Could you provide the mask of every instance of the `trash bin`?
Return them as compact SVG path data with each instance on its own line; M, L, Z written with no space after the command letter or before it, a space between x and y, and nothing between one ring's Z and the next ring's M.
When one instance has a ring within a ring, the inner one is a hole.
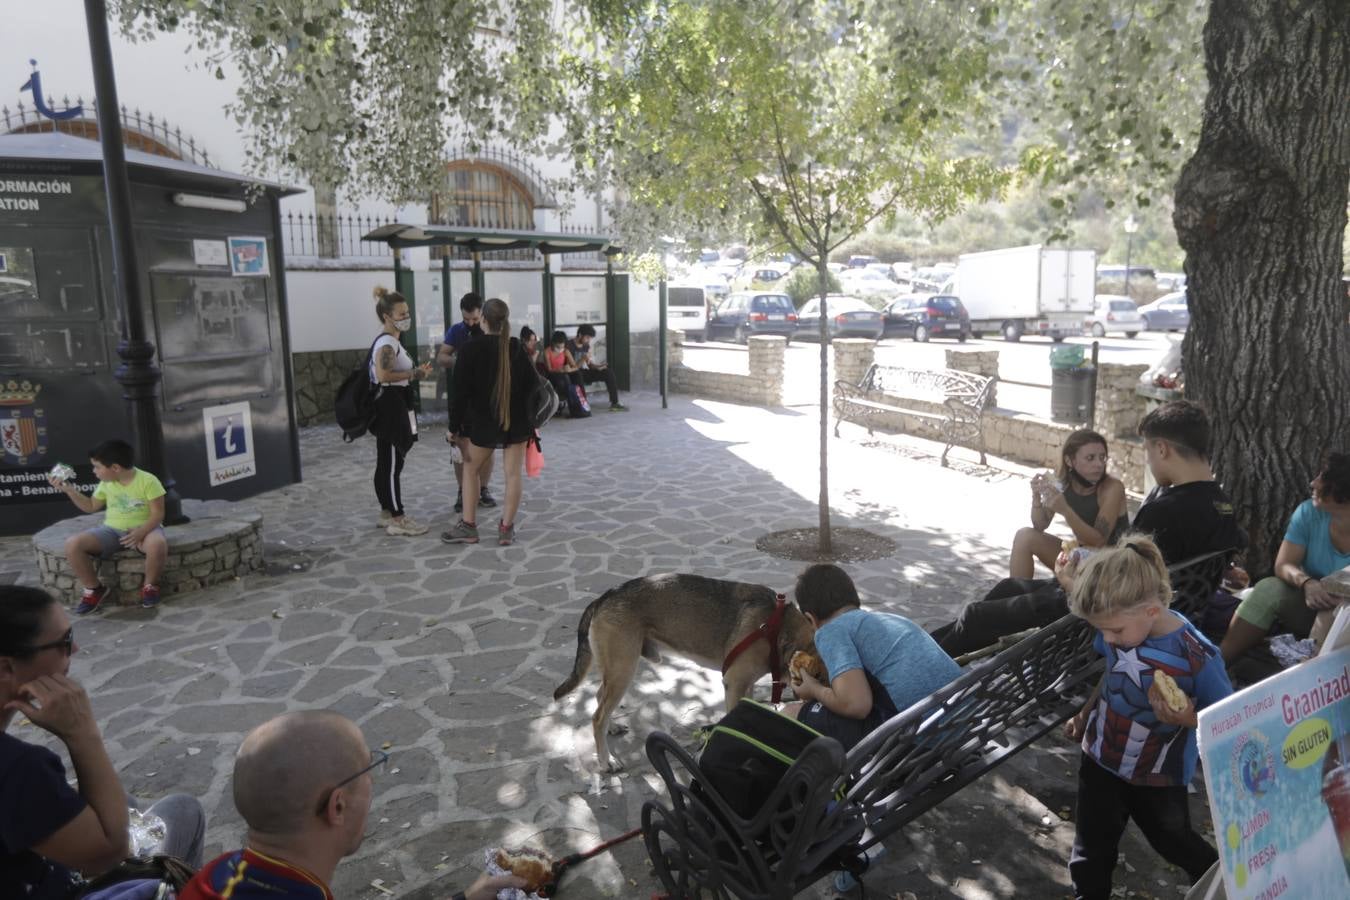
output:
M1090 366L1051 370L1051 417L1053 421L1068 424L1088 424L1092 404L1092 394L1095 384L1095 369Z

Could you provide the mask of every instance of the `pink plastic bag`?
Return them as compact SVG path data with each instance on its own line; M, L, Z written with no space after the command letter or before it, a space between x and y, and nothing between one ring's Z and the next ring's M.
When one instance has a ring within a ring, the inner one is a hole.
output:
M528 440L525 456L525 468L527 476L532 478L539 477L544 467L544 457L538 435L537 430L535 435Z

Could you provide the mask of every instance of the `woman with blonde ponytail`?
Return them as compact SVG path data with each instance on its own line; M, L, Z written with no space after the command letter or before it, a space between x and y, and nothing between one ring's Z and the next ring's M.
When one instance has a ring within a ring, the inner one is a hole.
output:
M507 546L515 541L515 516L520 504L523 484L523 466L526 444L533 434L526 401L535 378L533 364L517 339L512 337L508 303L494 297L483 304L483 335L475 338L459 352L451 398L448 428L451 433L464 435L468 441L462 488L464 506L462 518L440 537L445 543L477 543L479 539L476 518L482 469L498 446L504 449L505 496L497 543Z
M374 489L381 508L379 523L390 536L417 536L427 532L428 528L404 513L401 494L401 475L406 454L417 439L415 415L412 404L412 384L431 373L430 362L415 368L399 337L413 325L408 303L402 295L378 285L374 290L376 314L383 328L372 347L369 365L370 382L376 386L375 417L369 430L377 440L377 461L374 476Z

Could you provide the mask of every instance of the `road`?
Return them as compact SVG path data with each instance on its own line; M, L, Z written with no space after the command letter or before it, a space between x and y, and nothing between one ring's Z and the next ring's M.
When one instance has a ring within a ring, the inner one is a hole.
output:
M945 367L945 351L950 349L999 351L1000 357L999 375L1003 379L1041 384L1047 388L1033 388L1001 383L998 392L998 406L1005 408L1049 418L1049 352L1053 344L1048 338L1025 338L1017 343L1008 343L998 338L971 339L963 344L950 340L935 340L921 345L907 339L887 339L879 342L875 355L878 363L924 368ZM818 373L819 346L812 342L794 340L787 349L785 369L785 403L789 406L814 405L817 401L819 388ZM1133 339L1111 334L1099 340L1099 360L1108 363L1152 365L1163 357L1171 342L1179 340L1183 335L1145 332ZM748 362L746 348L734 344L715 342L704 344L690 342L685 345L684 362L693 368L731 372L746 372ZM1088 355L1093 339L1088 337L1068 338L1065 343L1082 345Z

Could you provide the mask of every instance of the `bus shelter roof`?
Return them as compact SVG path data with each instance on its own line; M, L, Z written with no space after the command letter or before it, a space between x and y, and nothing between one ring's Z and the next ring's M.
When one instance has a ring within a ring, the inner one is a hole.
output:
M622 249L614 245L612 236L575 233L562 233L527 230L492 229L439 225L412 225L393 223L376 228L365 235L361 240L386 243L392 248L441 246L459 247L474 252L489 252L532 248L546 254L588 252L601 252L611 256L621 253Z

